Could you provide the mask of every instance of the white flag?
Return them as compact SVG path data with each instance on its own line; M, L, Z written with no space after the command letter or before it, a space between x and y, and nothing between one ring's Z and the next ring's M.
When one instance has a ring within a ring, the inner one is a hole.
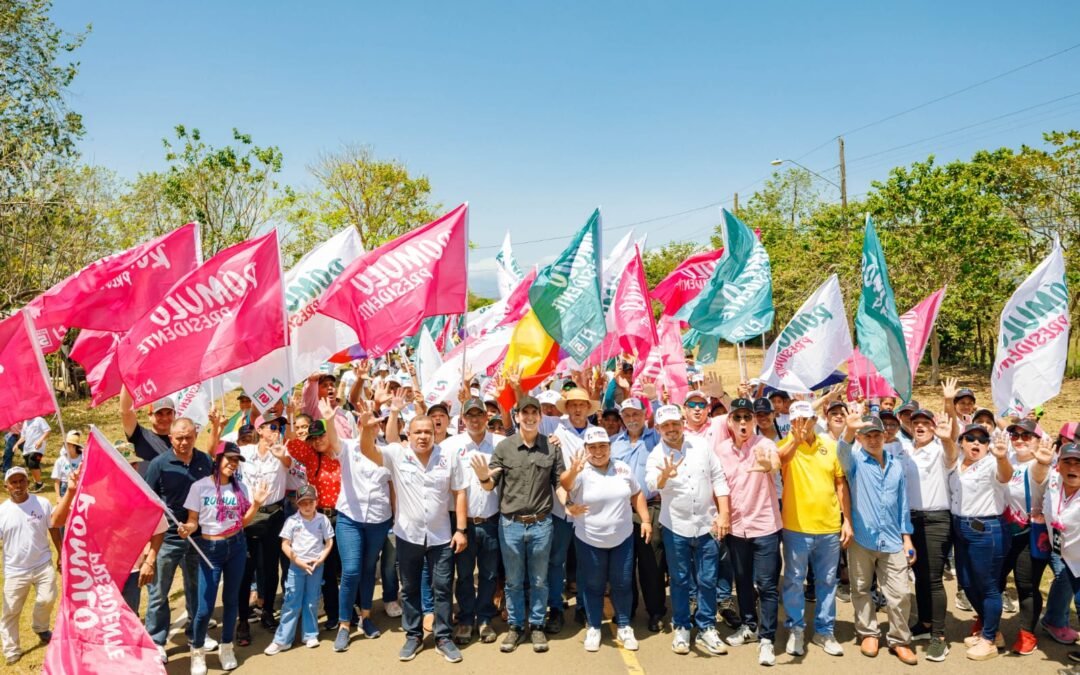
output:
M996 356L991 378L993 401L999 412L1012 411L1023 415L1060 393L1067 356L1070 325L1069 301L1062 250L1056 236L1051 251L1011 296L1000 317Z
M772 387L794 393L810 393L812 387L826 379L840 363L846 360L853 352L851 336L838 279L835 273L807 299L768 350L760 379Z
M507 230L502 247L495 257L497 282L500 298L505 300L524 276L512 253L510 234Z
M427 328L422 326L420 330L415 362L417 376L420 380L415 385L422 387L432 380L435 373L443 364L443 360Z
M486 373L491 366L502 361L509 345L514 326L502 326L494 329L479 338L468 338L464 348L459 344L430 378L422 384L422 391L425 402L429 405L438 402L455 399L462 385L463 350L465 363L470 371L478 375Z
M265 356L258 361L242 368L241 381L244 389L252 399L254 405L263 413L298 382L314 372L332 355L356 343L356 332L344 323L316 311L323 292L338 275L364 252L358 233L351 226L307 253L285 276L286 309L289 315L290 344Z

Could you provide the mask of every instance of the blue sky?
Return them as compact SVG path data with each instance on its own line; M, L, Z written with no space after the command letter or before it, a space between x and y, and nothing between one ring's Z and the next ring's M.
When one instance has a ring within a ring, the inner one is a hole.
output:
M399 159L432 180L436 198L449 208L468 199L471 207L471 286L492 295L492 256L508 228L522 266L549 261L600 204L607 229L730 200L735 190L745 200L772 170L770 159L793 158L838 183L835 136L1079 43L1080 4L1060 2L753 3L679 2L209 2L165 3L128 0L97 3L62 0L53 17L68 30L93 22L93 30L77 55L82 70L71 90L71 106L83 114L88 133L82 144L86 159L128 177L164 166L161 140L178 123L200 128L211 143L227 143L233 126L253 135L255 143L279 145L285 156L284 183L311 185L306 168L321 152L348 143L370 144L379 156ZM935 155L941 158L968 157L976 148L1039 143L1042 130L1080 126L1080 96L1038 105L1080 91L1080 48L898 118L846 135L849 195L858 195L893 166ZM639 225L653 246L676 240L705 241L718 218L715 206ZM604 238L608 248L627 230L613 228ZM952 131L1030 107L1037 107L962 131ZM822 182L826 194L838 199L838 191Z

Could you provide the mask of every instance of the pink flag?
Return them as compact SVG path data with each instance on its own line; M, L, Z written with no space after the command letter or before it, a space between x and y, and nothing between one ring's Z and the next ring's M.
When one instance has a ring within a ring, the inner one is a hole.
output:
M67 328L74 327L111 331L125 331L156 304L173 285L197 266L199 261L198 227L196 223L190 223L160 237L127 250L95 261L37 297L27 305L38 329L37 339L46 354L58 350Z
M651 297L664 304L663 316L673 316L684 305L698 295L708 282L723 252L723 248L692 255L680 264L652 290Z
M129 674L166 673L155 645L138 617L122 599L121 589L144 546L155 532L164 531L163 514L165 506L95 427L91 427L78 484L66 525L62 556L62 593L54 631L45 655L43 673L58 675L76 673Z
M624 272L609 311L613 312L619 345L623 353L629 353L643 359L659 341L640 252L635 245L635 254ZM682 354L681 341L679 353Z
M661 321L658 348L660 350L663 369L660 380L664 383L668 390L671 402L677 405L682 405L689 391L688 374L678 321L670 317L663 317Z
M496 324L496 327L514 325L523 318L530 308L528 296L528 292L539 271L534 266L531 270L516 286L506 300L505 316Z
M467 308L466 268L467 262L467 204L463 204L435 221L408 233L360 257L347 267L324 292L318 311L346 323L356 331L359 342L373 359L381 356L395 348L402 338L414 334L426 316L464 313Z
M118 365L116 361L116 348L124 334L113 332L82 329L72 346L70 357L84 368L92 396L91 407L95 407L120 393L122 382Z
M124 383L137 406L247 364L286 344L283 278L276 230L268 234L227 248L180 280L133 326L117 347L117 360Z
M0 322L0 429L5 429L16 423L38 416L56 412L58 408L40 348L34 338L34 327L28 311L22 310Z
M945 286L924 299L909 311L899 317L904 334L907 353L911 369L911 375L913 382L918 366L921 361L938 313L945 291ZM847 361L848 378L848 398L852 400L862 397L866 398L890 396L896 396L895 392L884 378L880 376L869 361L857 349Z

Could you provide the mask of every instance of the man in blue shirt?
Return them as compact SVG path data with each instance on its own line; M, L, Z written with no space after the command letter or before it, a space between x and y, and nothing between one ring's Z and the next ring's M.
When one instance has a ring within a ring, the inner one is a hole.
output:
M870 595L875 575L885 596L890 629L887 637L890 651L906 664L915 665L917 658L910 645L912 636L909 626L908 568L915 561L915 551L911 540L912 526L910 518L903 466L892 454L884 451L884 426L878 416L863 416L858 406L848 415L843 435L838 443L837 454L850 488L854 541L848 549L855 626L862 654L872 657L878 654L880 634L874 603ZM852 448L857 434L861 446Z
M647 500L652 522L659 522L660 496L658 492L648 490L645 479L647 458L660 441L660 434L654 429L646 427L646 417L642 401L637 398L625 398L620 406L620 412L625 429L611 441L611 459L624 462L629 465ZM652 632L659 632L662 627L662 620L666 612L664 579L665 573L662 538L653 536L648 544L640 537L640 518L634 513L634 532L636 571L648 616L648 629ZM632 615L636 612L638 597L638 584L634 583L633 587Z

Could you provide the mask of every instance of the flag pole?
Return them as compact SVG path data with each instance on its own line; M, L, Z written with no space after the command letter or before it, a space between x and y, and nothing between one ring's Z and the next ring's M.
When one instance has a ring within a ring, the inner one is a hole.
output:
M36 356L43 380L48 385L49 391L53 401L55 414L61 433L61 437L66 443L66 431L63 423L60 406L56 397L54 385L45 363L44 356L40 345L35 338L36 332L36 328L31 317L26 310L20 310L24 320L24 324L26 329Z
M286 363L288 383L285 394L288 398L286 405L287 421L291 428L294 414L291 398L293 389L296 383L290 346L289 318L288 313L288 301L286 296L285 275L281 254L281 237L280 230L275 226L275 233L277 241L277 255L279 266L279 274L281 279L284 352Z
M467 368L467 349L468 331L467 320L469 311L468 302L469 291L468 286L469 273L468 272L468 241L469 223L468 202L465 202L466 207L464 221L465 235L464 239L466 243L464 273L465 277L466 297L466 302L461 323L461 330L463 334L462 351L462 371L463 385L468 388L471 395L471 383L464 382L465 375Z
M213 565L204 553L195 542L194 537L188 536L186 539L202 559L206 562L207 566L213 568ZM167 506L164 510L165 515L179 528L180 524L170 509Z

